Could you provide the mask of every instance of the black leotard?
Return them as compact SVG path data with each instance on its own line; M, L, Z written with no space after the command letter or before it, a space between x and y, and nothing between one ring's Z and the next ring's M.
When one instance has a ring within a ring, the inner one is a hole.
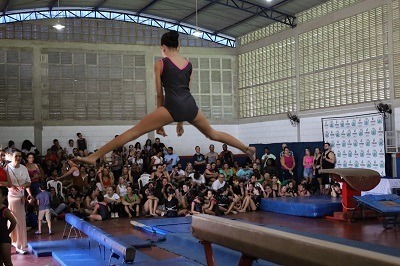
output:
M11 239L8 232L7 220L5 216L4 215L6 209L7 209L4 205L4 207L0 209L0 243L11 243Z
M196 118L198 112L198 108L194 99L190 92L189 86L190 78L192 71L192 64L188 61L186 66L181 69L173 63L168 57L162 59L163 67L161 75L162 86L164 87L165 93L165 97L164 106L170 113L175 122L192 121Z

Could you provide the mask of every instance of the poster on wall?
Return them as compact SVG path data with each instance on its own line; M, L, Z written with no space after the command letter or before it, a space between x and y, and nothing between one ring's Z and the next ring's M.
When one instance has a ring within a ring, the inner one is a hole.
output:
M385 177L385 158L384 135L384 118L380 112L375 114L370 114L342 117L322 118L322 126L324 142L330 142L331 148L336 154L336 168L365 168L375 170Z

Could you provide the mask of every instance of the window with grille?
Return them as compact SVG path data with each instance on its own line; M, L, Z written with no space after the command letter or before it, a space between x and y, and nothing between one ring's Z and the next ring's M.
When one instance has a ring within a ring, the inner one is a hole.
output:
M34 106L32 88L33 88L32 83L33 80L32 75L32 65L33 55L31 49L9 49L1 48L0 51L0 120L34 120Z
M239 55L238 59L239 63L238 71L239 95L239 102L240 118L252 117L282 113L290 111L296 110L295 55L295 47L294 38L288 38L288 39Z
M129 120L142 118L147 114L146 95L146 76L145 55L111 52L106 53L77 51L53 51L49 50L42 53L42 65L47 71L47 77L42 77L43 85L42 96L48 98L49 105L48 114L43 113L43 119L54 120L72 119L77 120Z
M388 30L387 5L350 17L328 25L299 35L300 93L300 110L305 110L360 103L389 98L389 82L387 32Z
M394 0L396 1L393 1L393 64L394 72L393 70L394 76L394 93L396 98L400 98L400 5L398 0Z
M207 118L218 119L229 119L236 118L237 114L235 110L235 89L233 83L232 58L204 58L190 57L189 60L192 64L193 68L191 84L191 92L196 101L197 104Z

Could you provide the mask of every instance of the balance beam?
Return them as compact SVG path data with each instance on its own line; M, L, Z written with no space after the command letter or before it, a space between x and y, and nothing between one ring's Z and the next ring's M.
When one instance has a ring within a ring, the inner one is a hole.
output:
M215 266L211 244L213 243L241 252L242 256L238 265L252 265L253 260L258 259L263 259L275 263L283 265L330 265L334 266L343 265L349 266L370 265L400 265L400 258L398 257L363 249L353 246L336 243L325 240L317 239L297 234L264 227L246 223L208 215L201 214L192 216L192 235L200 240L204 246L206 255L207 266Z
M71 229L75 228L84 233L90 238L96 241L105 248L109 248L111 251L110 259L116 255L118 256L122 256L125 262L130 263L134 261L136 253L136 249L128 243L117 239L111 235L102 230L88 222L82 219L71 213L67 213L65 216L66 223L71 225ZM65 227L64 232L65 234Z

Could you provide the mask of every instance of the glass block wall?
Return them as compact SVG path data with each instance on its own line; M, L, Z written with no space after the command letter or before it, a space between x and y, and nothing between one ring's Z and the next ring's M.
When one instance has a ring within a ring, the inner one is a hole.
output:
M239 117L244 118L283 113L290 111L302 111L390 99L389 56L389 30L388 8L386 4L378 7L306 32L300 33L296 36L243 53L238 56L238 75ZM398 0L393 2L393 29L395 86L400 87L400 76L396 70L400 68L400 40L399 7ZM317 7L309 11L314 18L318 16L314 14L318 9L322 15L346 6L344 1L341 6L329 9ZM330 6L338 1L330 1L325 4ZM395 90L398 98L400 89ZM358 2L348 0L347 4Z

